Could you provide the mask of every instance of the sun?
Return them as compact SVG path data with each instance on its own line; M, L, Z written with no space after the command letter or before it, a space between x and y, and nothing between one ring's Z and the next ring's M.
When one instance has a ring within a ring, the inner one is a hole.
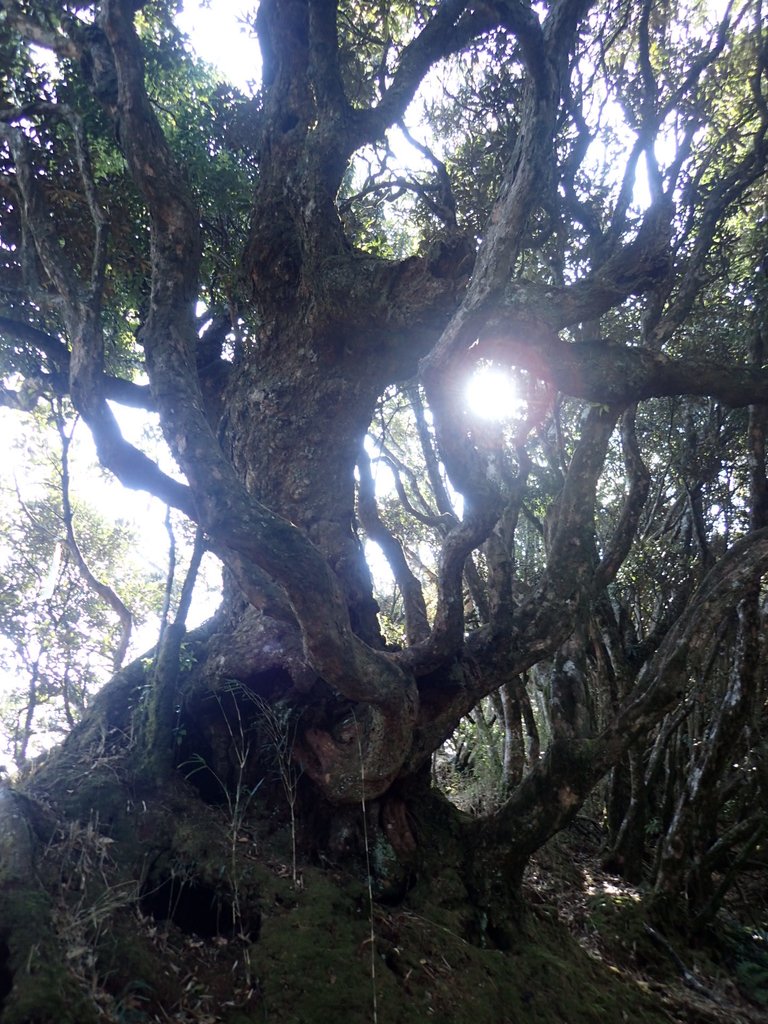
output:
M502 421L517 418L524 403L519 394L515 380L507 369L498 366L484 365L474 371L467 384L465 394L468 411L480 418L495 421Z

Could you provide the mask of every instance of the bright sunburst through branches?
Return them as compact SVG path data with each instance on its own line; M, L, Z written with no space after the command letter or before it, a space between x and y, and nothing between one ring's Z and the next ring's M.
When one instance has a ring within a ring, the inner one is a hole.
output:
M517 384L509 371L502 367L490 364L485 364L476 369L467 383L465 394L468 410L478 417L497 422L511 420L519 417L525 405L524 401L520 396Z

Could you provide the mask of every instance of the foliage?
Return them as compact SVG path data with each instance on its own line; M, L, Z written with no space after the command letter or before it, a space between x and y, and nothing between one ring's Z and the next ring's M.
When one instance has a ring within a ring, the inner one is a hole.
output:
M37 467L37 484L24 490L32 495L24 498L8 475L3 481L0 539L0 666L4 679L1 716L6 752L19 767L79 722L95 692L110 676L120 628L110 608L86 583L69 550L63 521L60 470L46 443L57 444L50 434L36 445L24 444L22 450L29 478ZM109 522L89 504L79 501L74 503L74 519L79 547L94 574L113 582L132 611L137 626L160 608L161 579L141 565L136 556L137 538L134 528L123 522Z

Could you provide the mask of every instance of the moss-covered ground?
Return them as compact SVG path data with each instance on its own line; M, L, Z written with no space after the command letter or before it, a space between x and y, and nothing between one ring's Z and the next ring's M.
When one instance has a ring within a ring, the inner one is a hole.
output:
M73 824L73 811L38 851L29 890L0 885L0 910L23 918L25 898L33 931L27 953L15 947L24 930L0 919L0 1021L4 1024L58 1024L63 1020L137 1024L171 1021L187 1024L327 1024L420 1024L426 1020L449 1024L669 1024L753 1024L768 1020L768 956L765 931L747 915L723 917L716 937L692 950L680 938L649 931L642 894L599 872L599 838L575 827L542 850L525 879L526 910L511 948L502 952L468 923L474 916L451 872L418 880L401 899L372 900L365 872L300 858L294 877L291 837L284 822L259 821L232 829L224 808L204 804L184 785L156 801L113 802L109 824L95 816ZM68 1018L59 1004L73 1007Z

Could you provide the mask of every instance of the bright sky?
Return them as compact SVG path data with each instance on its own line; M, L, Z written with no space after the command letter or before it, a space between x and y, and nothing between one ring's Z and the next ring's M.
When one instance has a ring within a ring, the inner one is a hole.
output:
M231 82L246 90L252 83L258 83L261 72L261 57L257 41L243 23L245 13L255 10L256 4L240 3L229 0L212 0L208 3L198 3L187 0L176 20L182 30L190 36L196 53L209 63L219 68Z

